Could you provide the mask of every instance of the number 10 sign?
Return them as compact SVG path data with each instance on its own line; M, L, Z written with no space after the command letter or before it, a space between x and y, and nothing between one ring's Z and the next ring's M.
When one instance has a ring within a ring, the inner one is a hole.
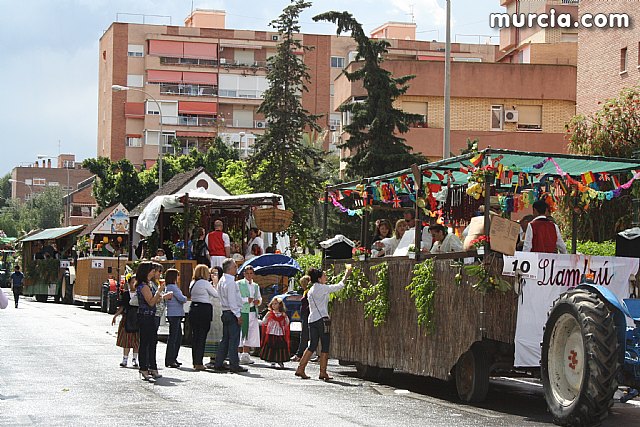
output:
M533 279L537 278L538 272L538 254L529 252L516 252L514 256L504 256L503 258L504 262L502 274L506 276L515 276L517 271L521 278Z

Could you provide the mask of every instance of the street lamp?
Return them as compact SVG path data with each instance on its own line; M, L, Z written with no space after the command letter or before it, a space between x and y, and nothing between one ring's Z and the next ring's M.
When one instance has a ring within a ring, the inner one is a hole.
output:
M33 193L32 186L24 181L20 180L16 180L16 179L11 178L7 180L9 181L8 182L16 183L20 183L24 184L28 188L30 192L30 197L31 203L33 206Z
M118 85L112 85L112 91L116 92L123 91L128 91L130 90L140 92L144 94L150 98L156 105L159 111L159 138L158 161L159 169L158 174L159 188L161 188L163 184L162 174L163 164L163 152L162 154L163 138L162 128L163 116L161 106L159 102L155 98L145 91L140 89L126 86Z

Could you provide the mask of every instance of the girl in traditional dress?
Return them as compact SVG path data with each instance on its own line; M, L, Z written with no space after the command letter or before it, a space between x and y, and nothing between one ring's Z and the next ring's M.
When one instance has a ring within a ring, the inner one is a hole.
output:
M139 367L137 362L139 342L139 333L137 330L129 332L126 330L127 316L135 316L137 319L137 307L131 305L131 293L135 293L136 286L135 283L135 277L128 275L127 280L130 289L122 289L121 295L118 304L118 308L112 319L112 325L115 325L116 319L119 315L122 315L118 328L116 346L123 348L123 359L119 366L126 368L128 364L129 352L133 348L133 356L132 363L133 367ZM129 323L137 326L137 320Z
M262 324L263 330L264 342L260 354L260 359L270 362L272 367L277 363L280 368L284 368L284 362L288 361L290 356L290 335L289 320L286 313L286 309L282 299L275 297L271 300L268 309L268 313L265 317Z

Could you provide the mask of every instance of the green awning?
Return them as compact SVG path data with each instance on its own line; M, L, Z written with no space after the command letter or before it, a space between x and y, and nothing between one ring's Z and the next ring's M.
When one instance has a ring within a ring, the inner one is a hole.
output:
M514 172L525 172L540 175L561 176L553 162L548 161L540 168L533 168L534 165L539 165L551 157L562 171L574 177L588 172L601 173L599 172L620 173L635 170L640 170L640 159L632 159L596 156L589 156L555 153L526 152L503 149L492 149L488 148L478 152L484 155L483 164L486 164L488 154L495 160L498 156L502 156L500 163ZM455 184L466 184L467 174L459 172L461 166L470 167L470 159L479 153L470 153L425 164L419 166L421 171L427 170L443 172L452 171ZM412 175L411 168L399 171L355 181L329 186L326 190L354 189L357 184L367 184L377 181L391 180L406 174ZM425 182L433 181L433 178L423 178Z
M79 231L85 226L83 224L78 226L74 226L58 228L46 229L33 234L18 240L18 241L25 242L43 240L48 240L61 238Z

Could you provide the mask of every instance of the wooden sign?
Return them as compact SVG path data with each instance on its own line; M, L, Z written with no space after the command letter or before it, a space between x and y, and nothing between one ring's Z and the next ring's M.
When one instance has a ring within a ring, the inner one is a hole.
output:
M491 215L490 240L490 245L492 250L508 255L512 255L514 254L520 230L520 225L516 222L495 215Z

